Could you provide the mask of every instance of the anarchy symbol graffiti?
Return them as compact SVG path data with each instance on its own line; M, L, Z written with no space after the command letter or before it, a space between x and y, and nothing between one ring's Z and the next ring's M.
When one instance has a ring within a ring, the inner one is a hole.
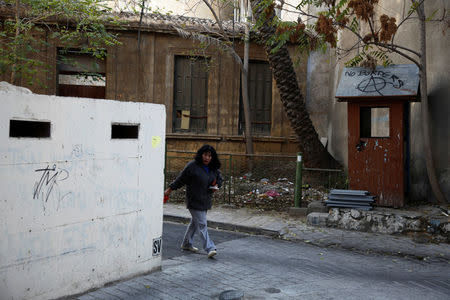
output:
M385 88L386 84L387 84L385 79L381 77L375 77L371 76L370 78L363 80L358 84L357 89L362 92L365 93L370 93L377 92L378 94L382 95L381 91Z
M363 93L377 93L382 96L382 90L388 85L392 85L392 88L401 89L404 85L404 81L399 78L398 76L384 73L382 76L375 76L371 73L370 77L363 80L357 85L356 89Z

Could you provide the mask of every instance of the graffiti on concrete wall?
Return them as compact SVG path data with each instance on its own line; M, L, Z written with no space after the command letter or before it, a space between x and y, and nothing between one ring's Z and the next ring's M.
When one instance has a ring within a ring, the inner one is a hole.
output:
M48 208L50 204L48 199L55 199L57 202L50 205L55 206L56 203L56 211L58 211L60 207L61 202L64 198L70 194L70 192L64 194L60 191L59 187L59 183L68 179L69 177L69 173L66 169L57 168L55 163L51 168L48 164L45 168L37 169L34 171L40 175L38 182L36 180L33 190L33 199L40 199L42 203L44 214L48 212Z

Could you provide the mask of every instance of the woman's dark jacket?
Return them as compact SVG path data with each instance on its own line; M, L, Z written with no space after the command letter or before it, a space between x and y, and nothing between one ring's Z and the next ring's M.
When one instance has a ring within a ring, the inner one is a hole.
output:
M212 205L211 196L212 192L209 188L215 180L218 186L221 187L223 180L220 171L211 169L207 172L202 165L199 164L194 160L189 162L175 180L169 185L172 190L178 189L185 185L186 185L186 204L188 209L205 210L211 209Z

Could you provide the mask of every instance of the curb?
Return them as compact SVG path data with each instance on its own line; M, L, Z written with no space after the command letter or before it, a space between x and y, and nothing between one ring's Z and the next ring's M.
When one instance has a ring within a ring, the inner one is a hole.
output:
M448 255L440 256L436 254L432 255L424 253L420 254L402 250L401 251L388 249L376 249L369 247L350 245L333 241L325 241L309 239L287 237L278 231L254 227L231 224L222 222L212 221L208 221L208 227L217 229L240 232L257 235L267 236L293 242L299 242L318 247L333 248L354 251L361 253L374 253L384 255L408 257L415 259L422 260L425 258L434 259L441 261L448 261ZM191 217L185 217L176 215L164 214L163 216L163 220L173 222L186 224L190 222Z
M278 238L282 235L279 231L246 226L233 224L208 220L208 227L218 229L232 231L242 232L250 234L269 236L274 238ZM163 221L168 221L180 223L186 223L186 224L190 222L190 217L176 216L178 215L163 214Z

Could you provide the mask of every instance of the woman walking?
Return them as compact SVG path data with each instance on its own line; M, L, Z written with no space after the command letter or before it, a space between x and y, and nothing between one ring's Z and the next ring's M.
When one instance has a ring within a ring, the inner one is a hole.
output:
M222 186L223 180L219 169L221 165L216 152L212 146L208 145L203 145L197 152L194 160L189 162L173 182L169 186L163 194L168 197L172 191L180 188L186 184L186 205L192 217L187 229L182 243L181 248L188 251L197 252L199 249L193 246L193 238L195 233L199 232L203 245L203 249L208 253L208 257L211 258L217 254L216 246L209 236L207 228L207 220L206 216L207 212L212 206L211 195Z

